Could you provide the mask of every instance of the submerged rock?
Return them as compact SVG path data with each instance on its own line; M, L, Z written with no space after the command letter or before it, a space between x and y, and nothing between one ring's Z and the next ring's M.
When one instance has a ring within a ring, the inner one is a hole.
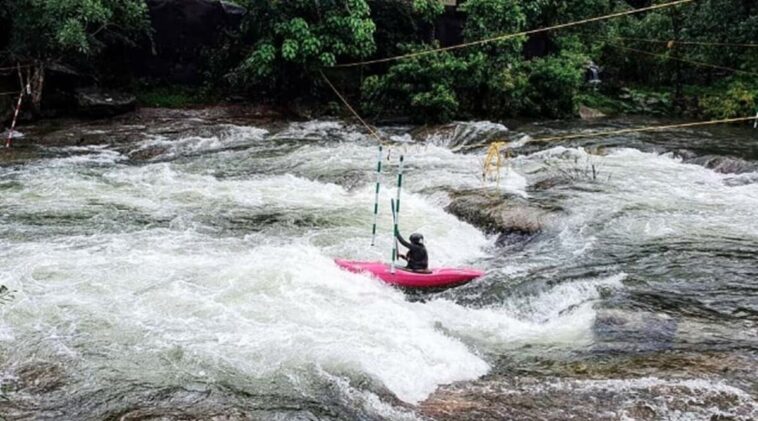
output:
M727 174L739 174L758 171L758 164L738 158L725 156L706 155L686 160L687 163L697 164L713 170L720 173Z
M29 393L48 393L62 387L65 382L65 373L63 369L60 365L47 362L36 361L27 363L16 370L15 377L17 381L16 388Z
M645 352L665 350L672 348L677 335L678 321L665 313L642 312L638 311L634 312L608 309L602 309L598 311L593 329L595 336L599 340L594 350L607 352L611 351L638 352Z

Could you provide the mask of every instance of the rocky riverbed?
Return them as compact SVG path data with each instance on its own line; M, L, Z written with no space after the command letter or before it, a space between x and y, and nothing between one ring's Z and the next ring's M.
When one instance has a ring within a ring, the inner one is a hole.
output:
M586 122L460 122L440 128L380 127L393 146L385 150L377 247L370 247L376 144L358 127L340 120L288 121L268 109L222 108L178 111L145 109L116 119L93 121L59 120L21 128L14 149L0 152L0 283L9 289L0 305L0 416L9 419L569 419L755 419L758 415L758 326L758 223L758 137L748 126L657 132L557 143L518 142L525 134L534 139L582 131L664 123L630 118ZM475 266L488 271L486 276L461 288L409 295L361 275L342 272L331 262L334 257L387 260L391 246L389 209L400 153L407 163L400 230L424 232L434 266ZM497 182L481 180L486 142L505 139L512 145Z

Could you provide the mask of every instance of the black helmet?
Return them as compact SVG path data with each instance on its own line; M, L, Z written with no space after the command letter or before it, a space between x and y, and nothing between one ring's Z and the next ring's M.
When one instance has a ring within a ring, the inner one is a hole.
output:
M424 239L423 235L422 235L418 233L414 233L410 235L410 240L412 244L417 244L415 245L423 244Z

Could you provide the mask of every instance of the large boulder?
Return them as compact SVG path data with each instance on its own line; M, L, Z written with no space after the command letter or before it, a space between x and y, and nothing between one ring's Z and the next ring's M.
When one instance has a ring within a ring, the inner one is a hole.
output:
M153 31L153 48L138 67L138 72L145 76L171 83L188 84L195 84L202 81L202 63L204 50L211 49L217 46L225 32L238 29L247 11L243 7L223 1L215 0L147 0Z
M460 219L480 228L486 232L500 235L497 241L498 245L508 245L516 243L521 243L530 239L542 230L550 213L539 207L532 205L525 199L519 196L505 194L484 189L475 189L452 193L451 201L446 210Z
M604 113L599 110L584 105L580 105L578 112L581 119L584 120L589 120L606 117Z
M77 90L76 95L79 112L85 116L97 118L104 117L110 117L125 113L134 110L136 106L136 99L134 96L116 92L108 92L92 88Z

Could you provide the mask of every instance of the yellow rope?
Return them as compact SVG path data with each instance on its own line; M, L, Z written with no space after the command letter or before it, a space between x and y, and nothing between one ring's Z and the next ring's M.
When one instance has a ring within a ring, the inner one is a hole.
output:
M651 56L659 58L673 60L696 65L700 66L713 68L722 70L726 70L738 73L746 74L751 75L758 76L758 73L741 70L723 66L715 65L708 63L685 59L650 52L633 48L627 47L622 46L614 44L607 44L620 49Z
M571 27L593 22L601 21L623 16L635 14L653 10L660 9L693 2L695 0L678 0L672 2L636 9L581 20L552 26L493 37L456 45L411 53L390 57L359 62L336 65L332 67L352 67L371 64L382 63L426 55L433 54L439 52L455 50L483 44L511 39L522 36Z
M617 37L614 39L623 40L641 42L665 44L670 46L677 45L711 46L734 47L754 48L758 48L758 44L748 43L732 43L710 42L691 41L671 40L663 40L639 38L627 37Z
M567 140L581 138L607 136L622 134L661 130L681 128L720 124L727 123L740 122L758 119L758 115L751 117L742 117L686 123L658 126L649 126L638 128L624 129L608 131L595 132L558 136L531 139L531 142L549 142Z
M754 120L758 121L758 114L753 117L743 117L687 123L659 126L648 126L640 128L625 129L558 136L538 138L533 138L528 142L553 142L581 138L598 137L640 132L670 129L701 126ZM499 186L500 179L501 157L501 149L507 148L508 142L497 141L489 143L483 163L482 177L485 182L488 176L495 174L495 180ZM486 143L469 146L463 149L472 149L486 145ZM510 158L510 150L506 149L506 159Z

